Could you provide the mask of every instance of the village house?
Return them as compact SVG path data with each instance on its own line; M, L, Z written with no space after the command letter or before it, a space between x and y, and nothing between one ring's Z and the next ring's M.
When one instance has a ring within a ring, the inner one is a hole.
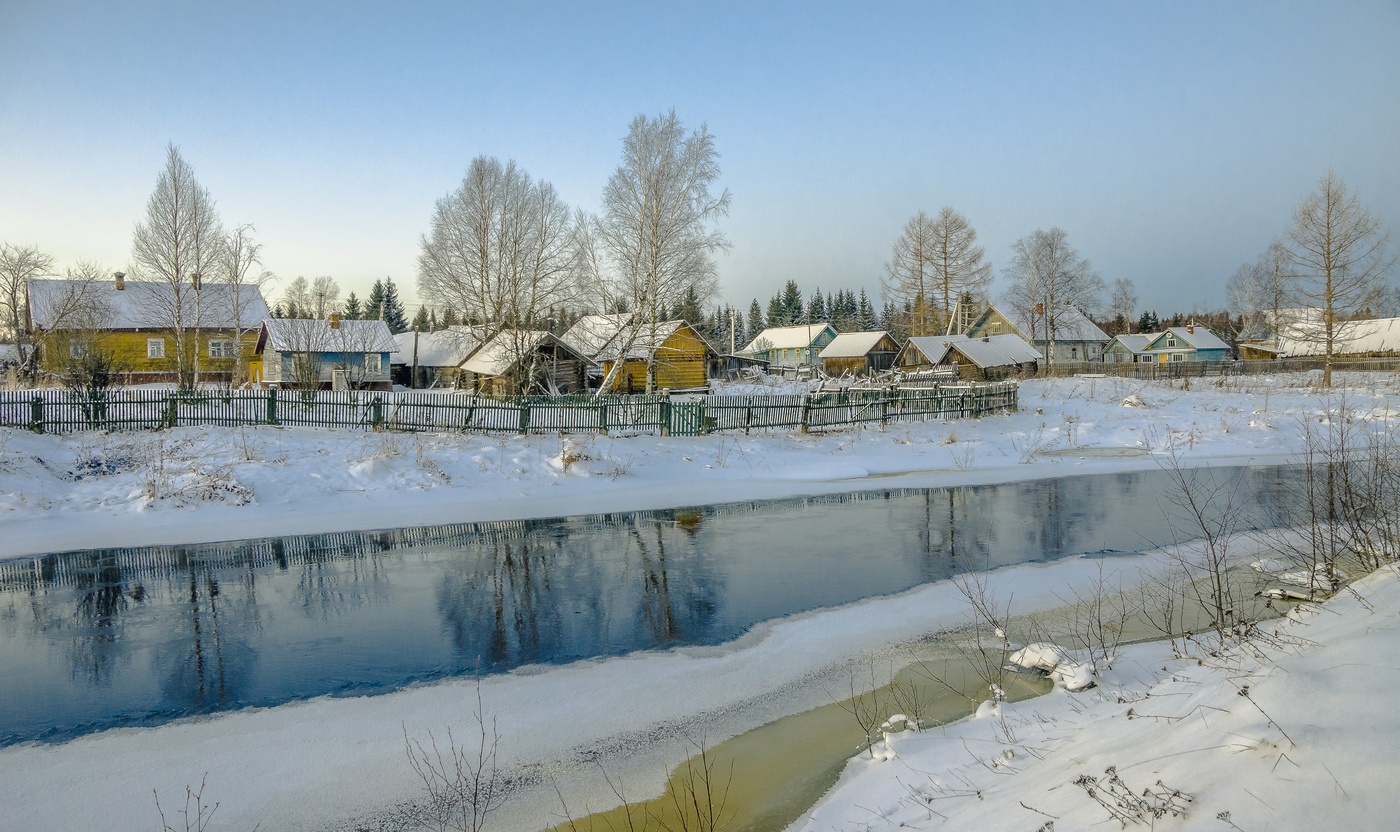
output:
M557 395L578 393L585 391L585 370L592 362L547 330L519 330L507 329L498 333L478 349L462 364L458 386L491 396L505 396L539 394Z
M1111 339L1081 310L1069 305L1060 309L1051 327L1043 314L1013 308L1008 315L992 304L976 318L965 334L972 338L1009 334L1016 334L1036 348L1042 356L1055 362L1085 362L1101 360L1103 351ZM1053 356L1049 351L1052 334L1054 345Z
M257 286L231 287L225 284L201 282L197 278L180 290L165 282L127 280L119 272L112 281L38 279L27 281L27 323L42 347L38 366L46 373L59 374L74 360L98 350L110 358L112 372L126 384L180 383L176 344L182 341L188 383L243 383L234 377L241 356L245 374L256 380L258 370L255 352L259 324L270 312Z
M1162 332L1149 335L1150 341L1146 348L1139 354L1139 363L1153 363L1166 364L1174 362L1217 362L1227 360L1230 356L1230 347L1205 327L1194 324L1178 327L1171 327Z
M354 389L391 390L390 356L399 348L387 325L382 320L343 320L334 315L327 319L265 319L255 347L262 358L263 387L304 389Z
M391 371L394 382L411 388L459 387L462 365L484 344L485 328L480 326L458 325L429 332L408 331L394 335L398 350L391 358Z
M708 386L709 369L718 352L687 321L673 320L653 324L638 320L628 312L619 314L584 316L561 338L564 342L595 363L595 382L600 385L612 374L610 392L637 392L647 390L693 390ZM623 364L614 375L613 366L620 358Z
M836 330L827 322L781 327L770 327L761 331L740 353L767 362L770 367L801 367L819 365L819 353L838 336Z

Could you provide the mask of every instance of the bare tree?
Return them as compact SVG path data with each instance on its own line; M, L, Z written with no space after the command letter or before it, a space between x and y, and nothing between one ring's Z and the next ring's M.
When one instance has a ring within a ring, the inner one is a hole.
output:
M56 367L64 363L63 355L83 348L72 346L75 334L84 333L86 338L110 321L112 311L99 288L99 283L107 277L101 266L82 261L77 266L65 270L63 279L54 280L42 279L31 280L27 285L28 317L28 351L21 371L31 379L37 378L42 357L44 364Z
M153 308L144 311L149 325L171 331L175 345L177 381L181 387L192 387L197 381L199 351L197 343L190 349L187 333L193 329L197 342L200 319L200 289L202 275L214 272L224 237L212 197L196 179L192 169L172 142L167 149L167 160L147 205L145 219L136 226L133 242L133 269L141 278L165 284L170 291L149 294Z
M1318 189L1303 200L1297 209L1287 235L1291 248L1297 294L1306 302L1321 309L1323 329L1312 339L1324 348L1324 386L1330 387L1335 353L1351 338L1352 321L1382 301L1388 273L1396 260L1385 253L1390 234L1382 231L1380 222L1347 187L1344 181L1331 169L1319 181Z
M1012 283L1007 296L1012 306L1020 311L1033 330L1032 338L1046 342L1045 354L1048 362L1054 365L1057 328L1070 316L1072 307L1091 315L1098 307L1105 284L1092 267L1067 240L1066 232L1056 227L1048 231L1038 230L1014 243L1014 259L1004 274Z
M1277 340L1281 312L1290 302L1290 285L1292 280L1291 254L1281 241L1274 240L1255 262L1241 265L1226 284L1227 299L1232 309L1242 320L1239 335L1243 338L1260 338L1270 333Z
M251 235L252 226L246 224L238 227L224 237L219 253L217 279L227 287L227 319L231 324L233 333L234 366L230 379L231 386L237 386L245 380L246 368L242 339L245 329L256 326L258 321L250 320L254 299L273 278L272 273L262 268L261 257L262 244L254 241Z
M701 305L708 303L718 282L714 254L729 248L724 234L711 225L728 212L731 199L727 190L715 196L710 189L720 173L714 139L704 125L688 134L673 110L653 118L635 117L624 140L623 160L606 185L602 199L603 211L577 239L584 276L598 289L602 307L610 309L619 306L633 311L638 325L613 345L613 365L599 390L610 390L628 352L639 338L654 340L667 309L677 306L692 291ZM648 351L647 390L652 392L655 351Z
M523 334L510 340L515 358L523 363L534 343L527 331L548 328L551 311L575 296L573 222L570 211L549 182L536 182L512 161L503 165L498 159L481 156L472 161L458 189L436 203L429 234L421 238L418 283L420 295L429 302L464 311L468 321L482 326L485 341L507 330Z
M332 276L319 276L309 281L303 276L298 276L289 283L282 296L282 305L286 317L293 318L324 319L330 314L340 312L340 287Z
M6 335L15 345L20 366L32 375L36 363L29 359L35 350L33 331L28 318L28 281L52 274L54 262L52 257L31 246L17 246L6 243L0 245L0 315L3 319L0 324L6 331Z
M1118 278L1113 281L1110 299L1110 306L1115 318L1121 318L1124 322L1123 332L1130 333L1139 299L1133 281L1127 278Z
M930 335L949 330L954 308L963 295L983 296L991 279L991 265L983 262L984 250L976 244L976 232L965 217L950 207L945 207L931 220L922 210L909 220L893 247L890 261L885 264L885 276L882 283L886 300L910 310L909 331L911 335Z

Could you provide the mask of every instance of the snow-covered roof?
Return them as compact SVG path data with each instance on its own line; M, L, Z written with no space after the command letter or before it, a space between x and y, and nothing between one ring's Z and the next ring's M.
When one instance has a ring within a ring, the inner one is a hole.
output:
M482 342L482 328L464 325L458 325L430 332L417 333L417 362L420 367L457 367L475 352ZM415 331L407 331L393 336L397 344L398 352L390 363L407 365L413 363Z
M884 338L890 335L884 331L874 331L870 332L839 333L819 354L819 358L825 359L854 358L865 357Z
M606 315L590 315L580 318L560 339L578 353L597 360L622 329L630 323L634 313L624 312Z
M1055 320L1055 341L1107 342L1111 339L1081 310L1071 305L1062 308ZM1035 341L1044 337L1044 323L1034 327L1026 310L1011 308L1008 313L997 307L989 305L988 312L994 311L1000 314L1015 327L1026 340Z
M1228 345L1212 333L1208 328L1198 325L1189 325L1182 327L1170 327L1163 332L1150 335L1152 342L1158 344L1153 351L1169 349L1159 344L1164 335L1173 335L1185 343L1187 347L1196 349L1229 350Z
M590 361L548 330L505 330L495 336L473 354L461 367L465 371L484 376L506 376L523 357L548 342L552 341L585 362Z
M781 327L770 327L761 331L741 352L752 353L770 349L787 349L808 347L831 325L825 321L815 323Z
M259 353L267 346L279 352L350 353L397 352L398 345L387 324L381 320L341 320L338 328L331 328L330 321L323 319L281 319L269 318L262 322L263 330L258 343Z
M1134 354L1140 353L1146 349L1156 334L1152 334L1137 333L1135 334L1121 334L1114 337L1112 341L1120 344Z
M173 286L165 282L124 280L124 289L117 289L115 281L80 281L60 279L35 279L28 282L30 313L35 326L43 329L97 326L102 329L155 329L172 327L175 317ZM257 286L241 286L235 294L227 284L204 282L198 291L187 285L182 288L179 315L184 326L224 329L233 327L234 300L237 300L239 324L249 329L269 316L270 312ZM61 312L78 296L94 307L95 319L86 316L55 321Z
M1334 323L1334 351L1340 353L1360 354L1375 353L1400 353L1400 317ZM1288 356L1316 355L1325 353L1323 324L1319 321L1300 322L1285 323L1280 333L1279 346L1282 353Z
M1037 362L1041 359L1040 353L1020 336L1013 334L1003 334L971 339L965 335L925 336L911 338L909 343L917 348L934 364L941 363L949 350L955 350L976 366L983 369L992 367Z

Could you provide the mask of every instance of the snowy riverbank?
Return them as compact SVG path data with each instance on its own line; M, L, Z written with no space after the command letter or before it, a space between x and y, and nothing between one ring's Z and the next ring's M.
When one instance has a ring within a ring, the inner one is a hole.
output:
M1301 449L1299 420L1319 418L1339 401L1291 379L1251 378L1202 383L1189 390L1115 379L1072 379L1024 384L1019 413L966 422L909 424L835 434L720 436L698 438L409 436L287 429L167 431L157 434L60 438L0 431L0 556L11 557L90 546L204 541L276 534L630 510L885 487L991 482L1154 467L1169 442L1189 465L1285 462ZM1397 607L1396 580L1381 575L1362 583L1367 603L1338 600L1300 625L1305 641L1254 667L1247 656L1192 667L1169 663L1151 646L1133 647L1096 694L1056 694L1003 710L1003 716L895 739L896 759L874 766L858 763L800 829L882 827L882 812L917 827L936 825L954 802L960 827L985 809L992 827L1035 828L1057 814L1066 829L1106 819L1072 778L1117 764L1122 780L1138 792L1156 779L1195 796L1190 822L1229 810L1242 828L1294 826L1288 775L1314 827L1341 816L1362 827L1387 794L1370 777L1393 779L1395 725L1361 694L1384 684ZM208 771L210 795L221 802L216 829L349 828L413 798L419 789L404 761L403 737L468 724L476 695L470 684L446 681L382 696L324 699L146 729L113 730L55 746L21 746L0 750L0 830L156 827L151 789L167 804ZM562 772L593 749L606 748L635 796L657 788L682 743L657 740L697 726L713 741L825 700L811 678L873 650L963 622L965 605L953 587L936 583L894 596L772 622L720 648L670 650L516 672L484 680L480 694L502 737L502 765L515 770ZM1058 606L1066 588L1090 581L1103 561L1080 560L1000 570L992 589L1016 598L1018 613ZM1228 779L1246 762L1281 780L1263 800L1280 814L1248 814L1238 791L1196 782L1193 754L1212 777ZM1400 416L1400 382L1393 375L1350 378L1345 405L1364 419ZM500 828L526 828L558 819L548 784L531 800L514 801ZM1153 743L1169 742L1184 766L1147 777ZM1298 679L1310 704L1341 696L1325 715L1310 714L1285 691ZM1161 552L1123 562L1125 578L1164 562ZM1362 765L1335 760L1332 735L1349 740ZM991 730L1015 732L1004 747L977 749ZM1242 697L1226 683L1243 679L1261 698ZM1348 652L1335 662L1318 645L1334 642Z

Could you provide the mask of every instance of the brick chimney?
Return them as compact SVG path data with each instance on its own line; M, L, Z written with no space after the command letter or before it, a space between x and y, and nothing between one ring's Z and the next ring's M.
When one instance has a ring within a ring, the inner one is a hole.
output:
M115 290L122 291L125 289L125 273L118 271L119 272L114 272Z

